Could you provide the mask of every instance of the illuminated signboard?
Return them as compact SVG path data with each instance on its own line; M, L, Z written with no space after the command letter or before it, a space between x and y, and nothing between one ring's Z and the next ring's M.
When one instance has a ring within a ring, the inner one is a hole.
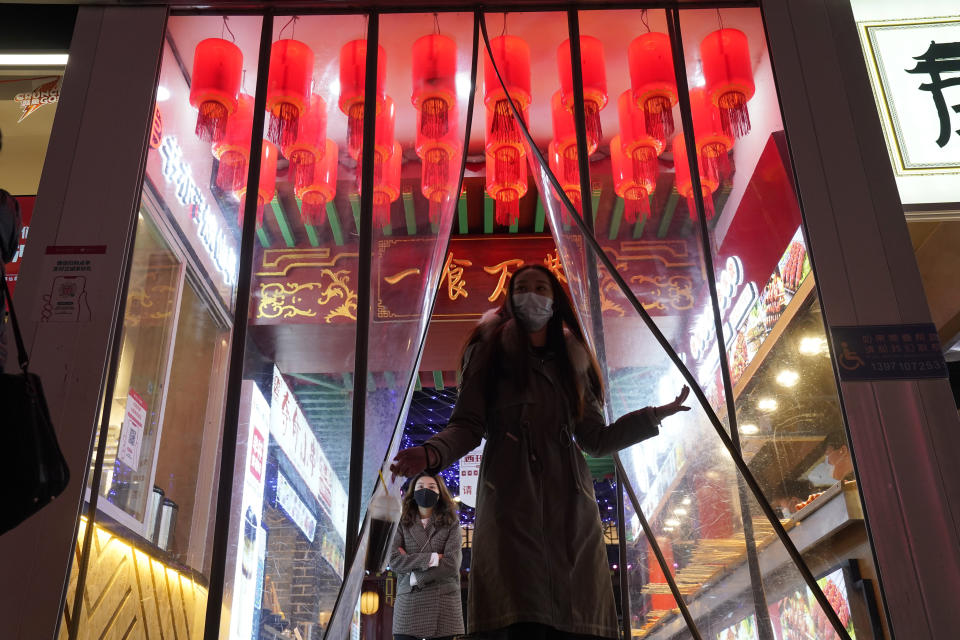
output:
M163 137L158 150L162 160L162 173L166 181L174 186L177 200L182 205L188 208L202 244L228 286L236 283L238 268L238 257L230 237L225 231L222 220L214 213L192 175L192 169L183 156L183 152L176 138L169 135Z
M295 396L286 383L279 369L275 367L272 387L270 432L273 439L289 459L309 490L330 518L340 534L345 537L347 503L346 494L324 453Z
M307 506L300 498L287 479L278 470L277 477L276 498L278 503L309 541L313 542L317 523L316 519Z

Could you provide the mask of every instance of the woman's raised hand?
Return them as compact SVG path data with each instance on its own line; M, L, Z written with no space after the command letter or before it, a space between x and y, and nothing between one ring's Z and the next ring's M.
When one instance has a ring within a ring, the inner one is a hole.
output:
M417 446L399 451L394 459L394 463L389 467L392 474L392 480L395 480L398 475L406 477L412 477L426 469L427 463L427 454L425 448L421 446Z
M689 395L690 390L688 386L684 385L681 391L672 403L658 407L655 407L654 411L657 419L662 419L673 415L682 411L689 411L690 407L685 406L683 404Z

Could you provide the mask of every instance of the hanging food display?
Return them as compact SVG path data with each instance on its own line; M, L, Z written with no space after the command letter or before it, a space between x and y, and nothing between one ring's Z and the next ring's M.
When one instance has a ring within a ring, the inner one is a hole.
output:
M308 105L310 97L314 62L314 53L305 43L291 39L283 39L272 43L269 69L266 107L270 114L268 138L282 148L294 143L297 138L300 120Z
M705 89L701 88L693 88L689 93L694 132L697 152L706 173L718 180L723 175L729 174L730 170L729 153L733 146L735 140L724 131L720 110L710 100Z
M213 144L212 151L218 162L216 180L216 184L222 191L231 192L242 186L247 176L248 164L252 134L254 101L252 96L242 93L239 97L237 111L227 122L224 135L220 141Z
M310 98L309 104L304 114L300 119L299 132L296 141L281 148L283 154L290 162L292 181L296 189L311 184L314 179L315 167L322 161L326 147L326 133L327 125L326 102L317 94L313 94Z
M620 130L621 151L631 164L631 172L639 183L648 184L655 184L659 168L659 155L663 152L665 145L661 139L648 130L645 112L638 106L631 91L627 90L621 94L618 100L618 111Z
M628 62L634 101L644 111L645 129L665 146L668 138L674 132L675 126L672 108L678 101L677 86L669 37L665 33L649 32L633 39L628 49Z
M591 36L580 36L580 56L581 62L585 121L588 147L596 148L602 138L602 132L599 112L606 106L608 99L603 46L600 40ZM561 98L564 108L572 115L574 107L573 81L570 40L565 40L558 49L557 56Z
M348 151L355 159L360 155L362 143L365 90L366 39L357 39L349 42L342 47L340 54L339 80L340 84L339 108L348 118L348 130L347 141ZM377 75L375 91L377 113L381 112L386 96L384 87L385 75L386 54L383 47L378 47L377 58Z
M746 135L750 130L750 122L747 102L754 96L755 88L747 36L741 30L724 28L710 33L700 44L700 53L707 94L712 102L719 108L724 132L729 136L736 138Z
M675 136L672 147L675 165L675 185L679 195L686 197L691 220L696 221L697 217L693 186L684 135L681 133ZM718 180L707 172L701 161L698 168L705 212L707 220L712 219L715 214L712 196L719 186Z
M225 135L229 117L237 111L241 87L243 59L241 50L236 45L221 38L210 38L202 40L195 48L189 100L192 107L199 109L195 130L197 137L204 141L220 142Z
M432 34L419 38L414 42L412 52L412 64L413 88L412 101L420 116L417 135L430 139L439 139L447 134L451 126L450 115L456 106L456 44L452 38L438 34Z
M268 140L263 140L262 147L259 181L257 195L257 202L256 217L258 226L263 224L264 207L274 199L276 192L276 185L277 163L279 152L278 148ZM247 189L246 181L235 193L241 203L240 212L240 222L242 226L242 215Z
M615 191L624 201L624 218L628 223L634 224L640 216L644 219L650 216L650 205L649 198L656 188L656 173L645 175L635 173L633 163L628 160L624 153L621 139L619 135L613 138L610 143L610 154L613 179Z
M339 149L334 141L327 139L324 143L324 150L312 172L312 178L309 183L296 188L296 195L302 202L302 215L304 224L315 226L322 224L325 220L326 206L335 198L339 157Z

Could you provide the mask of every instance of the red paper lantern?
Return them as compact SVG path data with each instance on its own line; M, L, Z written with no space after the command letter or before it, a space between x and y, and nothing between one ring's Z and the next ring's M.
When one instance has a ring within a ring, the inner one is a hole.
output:
M422 120L423 112L417 112L417 128L416 151L421 160L421 191L430 203L430 222L439 222L440 205L454 190L454 181L459 177L460 161L460 141L457 129L457 112L454 108L448 115L449 126L446 134L438 138L430 138L423 134Z
M725 28L710 33L701 43L700 52L707 93L710 99L720 110L723 128L727 135L740 138L750 132L750 124L747 102L751 99L755 92L751 61L747 37L741 30Z
M279 152L278 148L268 140L263 140L262 147L260 171L257 198L257 224L261 225L263 221L263 214L265 205L273 200L276 192L275 187L276 183L277 163ZM236 194L242 206L247 192L246 182L237 190ZM243 205L240 209L242 217Z
M669 38L665 33L649 32L638 37L631 42L628 51L628 59L633 95L637 105L645 112L645 128L665 145L668 137L672 134L675 128L672 109L678 100L678 95L671 48Z
M324 151L313 171L313 179L309 184L296 188L296 194L302 204L302 215L305 224L315 226L324 223L327 203L332 202L335 197L339 159L339 151L336 143L328 139L324 143Z
M313 94L310 98L309 105L300 121L299 133L295 142L282 147L282 151L290 163L295 188L313 183L315 166L323 159L326 147L326 131L327 119L325 102L318 94Z
M620 130L621 149L624 155L631 160L632 168L632 173L639 181L647 183L655 182L659 168L658 157L666 147L662 140L647 129L647 119L645 113L637 104L631 91L627 90L621 94L618 100L618 111Z
M243 59L241 50L235 44L219 38L209 38L201 41L195 48L193 68L191 79L190 104L199 110L195 130L197 135L201 140L219 142L223 139L230 116L237 110L242 78Z
M456 103L456 45L453 39L439 34L431 34L420 38L414 42L412 54L413 91L412 100L415 107L422 114L417 134L434 140L445 136L449 129L449 115Z
M283 39L272 43L269 70L266 107L270 114L268 134L271 141L284 148L296 141L299 128L299 121L307 107L310 98L314 60L314 53L305 43L292 39Z
M493 130L497 122L497 116L495 110L487 109L486 113L487 133L485 146L487 155L493 158L496 175L500 176L501 180L508 183L519 182L521 178L525 181L525 173L521 175L521 168L524 164L524 159L526 152L524 144L518 139L513 141L499 142ZM522 112L525 118L527 113Z
M531 102L531 72L529 47L525 41L515 36L504 35L490 40L491 61L489 53L485 61L485 92L484 103L492 115L487 131L488 151L491 143L515 145L522 149L523 138L509 105L504 87L505 86L519 113L524 116ZM498 69L503 80L503 86L497 76Z
M627 222L632 224L636 222L638 216L649 217L650 213L649 197L656 188L655 173L651 181L649 176L638 176L634 171L634 164L624 155L622 141L619 135L613 138L610 143L610 151L612 174L616 193L625 200L624 217Z
M578 173L578 152L574 119L572 113L563 103L561 91L556 91L551 99L551 111L554 135L553 140L556 144L557 150L561 157L561 163L560 167L565 180L569 182L575 181L573 177ZM588 145L587 150L588 155L593 154L597 148L596 139L587 138Z
M402 149L399 143L394 143L389 157L389 161L386 165L382 180L375 181L373 191L373 212L375 223L382 227L390 225L390 205L400 197L401 187Z
M384 171L394 149L395 115L395 102L388 96L384 98L383 107L376 116L375 123L374 148L374 184L383 182ZM363 160L362 153L357 153L357 179L358 189L360 188L362 165Z
M238 189L246 179L252 134L254 100L252 96L241 94L239 98L237 111L226 123L225 132L222 140L213 144L212 149L213 154L218 160L216 183L221 190L228 192Z
M550 169L560 184L564 193L570 201L577 213L582 216L582 191L580 186L579 171L579 166L573 163L573 173L569 176L563 176L567 164L561 154L559 146L554 140L548 146L548 162ZM560 208L562 225L573 225L573 220L568 211L567 207L561 203Z
M603 46L600 40L591 36L580 36L580 55L582 72L584 99L584 111L588 144L595 150L602 138L601 124L599 111L606 106L608 99ZM557 60L563 107L572 113L574 106L573 80L570 43L569 39L561 44L557 52Z
M679 194L687 199L691 220L696 220L696 210L693 187L684 136L681 132L674 138L672 147L675 165L675 185ZM706 217L709 221L715 215L712 197L713 192L719 187L719 183L715 176L711 176L705 169L701 161L699 167L700 180Z
M691 111L697 151L705 172L719 180L721 172L725 174L729 172L729 151L733 148L734 140L724 129L720 110L710 100L705 89L697 88L690 90Z
M486 189L491 198L495 200L495 209L496 221L499 225L508 226L517 221L519 217L519 200L527 193L527 170L525 154L521 154L515 161L515 165L507 168L506 174L509 178L497 174L497 168L498 164L493 155L487 154L486 165Z
M359 156L362 144L363 122L365 91L365 63L367 42L363 38L349 42L342 47L340 55L340 93L338 105L341 111L348 116L348 152L355 158ZM386 55L383 47L378 47L377 64L377 78L375 90L377 113L381 112L386 95L384 88Z

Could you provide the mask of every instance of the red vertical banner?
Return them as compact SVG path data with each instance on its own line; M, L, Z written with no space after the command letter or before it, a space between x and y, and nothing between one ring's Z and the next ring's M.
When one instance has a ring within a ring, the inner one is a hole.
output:
M14 196L20 206L22 223L22 228L19 242L19 246L13 258L9 264L5 265L7 283L12 296L16 286L25 246L29 231L36 196Z
M647 558L648 558L649 584L655 588L651 597L651 611L668 611L677 607L676 601L670 592L662 593L667 587L667 582L665 574L652 551L652 549L648 549ZM674 562L672 544L668 538L658 538L658 542L668 567L673 566Z

